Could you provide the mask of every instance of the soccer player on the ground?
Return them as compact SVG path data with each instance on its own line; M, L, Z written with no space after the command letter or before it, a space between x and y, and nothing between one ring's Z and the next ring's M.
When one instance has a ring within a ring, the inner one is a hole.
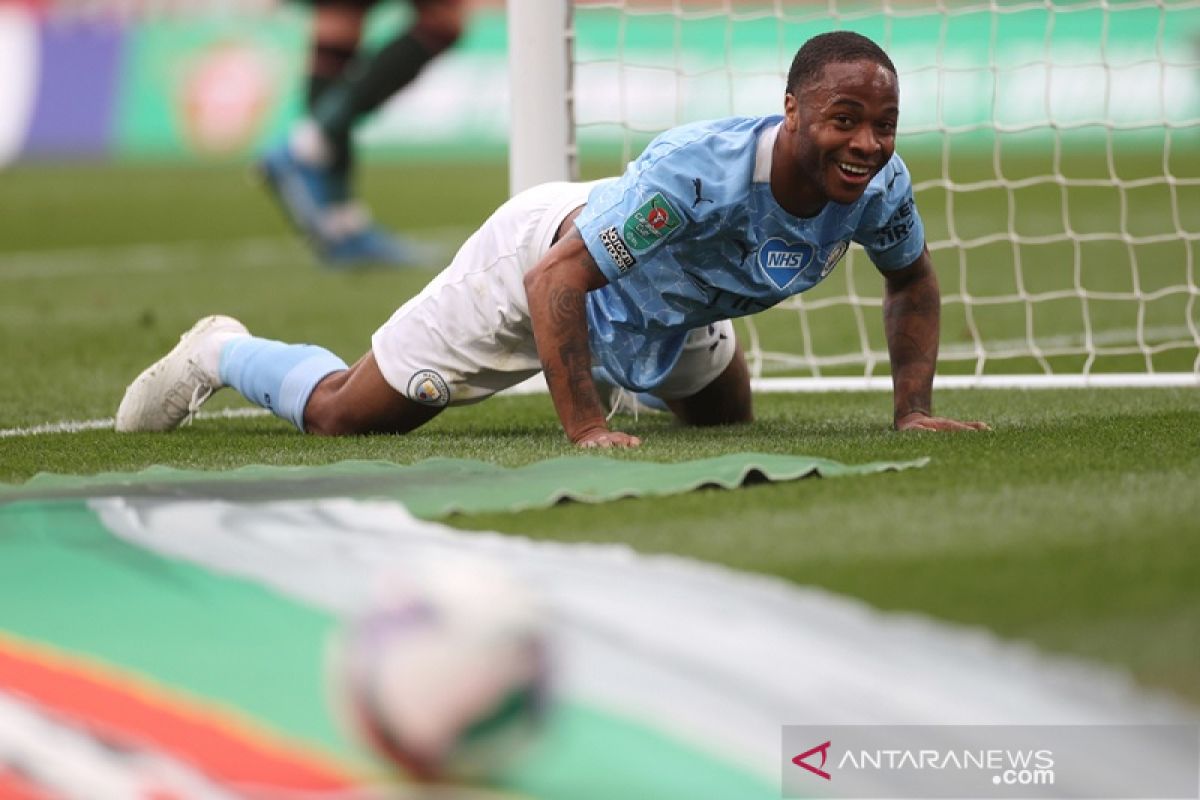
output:
M801 47L790 69L782 116L742 117L685 125L658 136L620 178L588 184L551 183L511 198L466 242L448 267L374 333L371 350L351 367L325 349L252 337L241 323L226 317L206 317L129 387L116 416L118 431L166 430L188 419L213 390L226 385L309 433L331 435L413 431L449 406L479 401L542 370L566 435L580 447L638 446L639 438L609 428L592 373L596 365L606 381L661 398L684 423L703 425L751 421L750 376L728 318L760 311L811 287L830 273L853 240L862 244L885 279L884 324L893 372L895 429L980 430L987 425L933 416L931 397L939 334L940 294L905 165L893 152L900 98L895 67L878 45L852 32L816 36Z
M355 201L352 187L353 165L352 129L386 100L414 80L425 65L456 42L465 26L466 0L410 0L415 16L408 28L373 54L359 53L365 18L377 0L309 0L313 6L313 29L308 68L307 117L294 126L287 141L266 154L259 165L270 189L294 225L305 235L323 261L335 266L369 263L408 264L420 257L414 248L372 223L364 207Z

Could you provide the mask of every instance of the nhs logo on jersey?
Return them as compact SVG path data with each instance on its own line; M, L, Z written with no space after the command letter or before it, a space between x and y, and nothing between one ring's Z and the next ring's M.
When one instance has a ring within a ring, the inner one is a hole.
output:
M758 263L777 288L783 289L790 285L801 272L814 260L815 248L808 242L790 243L778 238L770 238L758 250Z

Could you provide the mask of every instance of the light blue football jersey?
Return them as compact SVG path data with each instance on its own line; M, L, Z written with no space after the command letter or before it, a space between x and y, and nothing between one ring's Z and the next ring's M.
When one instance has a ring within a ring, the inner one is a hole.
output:
M729 118L680 126L658 136L618 179L597 184L575 223L588 249L610 284L586 297L592 353L618 383L635 391L650 391L666 377L679 357L687 331L709 323L761 311L810 288L830 274L852 241L862 245L879 270L896 270L912 264L924 249L924 228L914 204L910 176L902 160L895 155L852 206L830 202L813 218L798 218L783 210L773 198L769 183L772 147L782 116Z

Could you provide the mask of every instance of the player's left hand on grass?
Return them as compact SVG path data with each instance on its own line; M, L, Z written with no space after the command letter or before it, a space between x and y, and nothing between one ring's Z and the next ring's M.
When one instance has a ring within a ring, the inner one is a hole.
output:
M973 421L965 422L947 418L933 416L919 412L911 412L895 421L895 429L899 431L910 430L933 431L984 431L991 430L990 426L981 421Z

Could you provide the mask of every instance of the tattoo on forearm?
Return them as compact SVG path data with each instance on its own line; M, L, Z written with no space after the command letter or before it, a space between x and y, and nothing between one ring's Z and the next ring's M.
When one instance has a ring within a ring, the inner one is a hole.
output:
M584 313L584 292L568 287L556 287L552 290L549 300L549 308L551 319L556 326L577 320Z
M940 296L936 283L921 281L888 294L884 304L884 320L895 385L896 419L913 412L932 413L932 380L936 365L940 324Z
M566 342L560 346L559 353L566 379L572 396L585 402L577 402L573 407L574 422L581 423L588 421L593 415L592 410L599 400L591 374L591 355L588 341L578 342Z
M581 329L586 332L585 311L585 292L571 287L557 286L551 289L547 302L549 328L546 339L557 358L546 363L545 377L552 386L564 384L574 402L564 407L555 402L570 434L572 425L585 426L596 421L599 400L591 375L591 353L586 333L581 337L573 333Z

